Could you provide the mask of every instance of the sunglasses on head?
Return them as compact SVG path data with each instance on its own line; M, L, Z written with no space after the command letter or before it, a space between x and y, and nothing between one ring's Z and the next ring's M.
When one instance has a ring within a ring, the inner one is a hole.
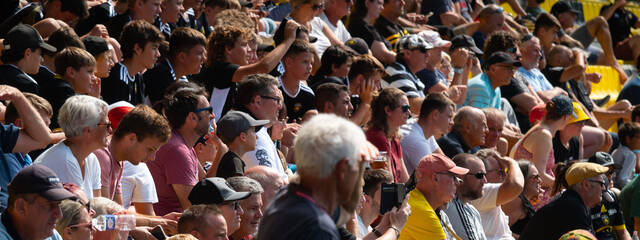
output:
M467 175L471 175L475 177L477 179L483 179L486 175L486 173L484 172L480 172L473 174L471 173L467 173Z

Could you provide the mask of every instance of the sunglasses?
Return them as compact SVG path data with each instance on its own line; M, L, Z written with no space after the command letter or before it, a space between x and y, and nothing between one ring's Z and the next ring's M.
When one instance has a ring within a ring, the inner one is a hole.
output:
M211 115L212 111L212 106L207 106L209 107L199 108L193 111L194 113L198 113L204 111L206 111L210 113Z
M400 106L401 109L403 113L405 113L409 111L410 109L410 105L406 104L408 105L404 105Z
M474 174L468 173L465 175L471 175L475 177L477 179L483 179L486 175L486 173L484 172L479 172Z
M274 100L275 101L280 102L281 98L277 97L268 96L264 95L259 96L262 98Z
M322 9L324 6L324 4L313 4L312 6L312 10L316 11Z
M510 53L515 54L517 52L517 48L513 47L509 48L506 50L506 51Z
M590 179L587 181L596 183L600 184L600 187L605 188L606 188L606 183L604 181L590 180Z

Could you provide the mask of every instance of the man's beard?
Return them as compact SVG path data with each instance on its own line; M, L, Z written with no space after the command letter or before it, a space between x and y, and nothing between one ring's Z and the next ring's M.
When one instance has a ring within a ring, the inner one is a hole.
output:
M465 191L461 192L461 197L465 199L471 200L475 200L480 198L483 196L483 192L481 188L479 191L475 191L470 189L465 189Z

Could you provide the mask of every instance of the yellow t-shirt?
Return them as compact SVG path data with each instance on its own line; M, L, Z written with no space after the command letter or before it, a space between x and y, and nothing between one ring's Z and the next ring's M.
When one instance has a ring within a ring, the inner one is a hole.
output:
M408 202L411 208L411 214L401 232L399 240L422 239L446 239L446 236L443 230L438 217L435 212L427 201L422 193L418 189L414 189L409 194L409 200Z

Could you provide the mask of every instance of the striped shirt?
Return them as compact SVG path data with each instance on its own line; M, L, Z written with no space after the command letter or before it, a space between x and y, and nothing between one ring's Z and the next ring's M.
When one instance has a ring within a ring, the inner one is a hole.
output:
M399 62L395 62L395 63L388 65L385 70L388 76L383 78L381 82L382 88L388 88L392 87L397 88L401 90L406 94L408 98L418 97L425 98L424 90L425 86L413 73L409 72L405 66Z

